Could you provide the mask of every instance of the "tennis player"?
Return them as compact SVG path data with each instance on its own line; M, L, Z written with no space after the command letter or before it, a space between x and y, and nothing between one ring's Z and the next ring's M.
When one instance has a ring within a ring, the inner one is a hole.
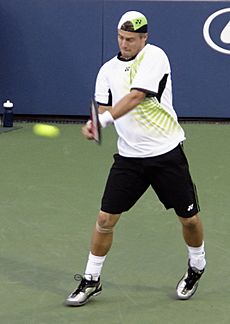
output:
M83 277L77 274L76 279L81 281L78 287L66 299L66 305L79 306L86 304L90 298L101 293L102 287L100 278L103 265L112 244L114 229L122 213L129 210L145 192L150 185L166 209L173 208L182 226L182 232L188 252L188 269L177 285L176 292L179 299L189 299L195 292L206 265L202 224L199 215L199 206L195 186L190 175L188 163L181 144L185 139L184 131L179 124L172 103L171 69L167 55L163 50L154 45L147 44L148 33L148 25L146 17L141 12L129 11L122 16L118 24L118 42L120 53L102 66L96 79L95 98L99 105L99 119L103 128L113 123L118 135L118 153L114 155L114 162L110 170L101 203L101 207L92 236L91 248ZM91 124L87 123L81 130L87 139L93 139Z

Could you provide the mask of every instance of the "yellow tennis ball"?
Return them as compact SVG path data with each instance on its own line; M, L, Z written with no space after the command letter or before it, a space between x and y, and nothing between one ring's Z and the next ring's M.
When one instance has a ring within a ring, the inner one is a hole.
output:
M58 127L50 125L44 124L35 124L33 127L33 131L36 135L50 138L54 138L58 136L60 133L60 131Z

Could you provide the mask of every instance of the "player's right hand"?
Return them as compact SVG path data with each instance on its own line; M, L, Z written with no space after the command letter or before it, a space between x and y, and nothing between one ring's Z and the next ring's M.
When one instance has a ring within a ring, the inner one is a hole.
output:
M86 139L91 140L93 140L94 139L92 127L92 121L90 120L88 120L86 124L82 127L82 133Z

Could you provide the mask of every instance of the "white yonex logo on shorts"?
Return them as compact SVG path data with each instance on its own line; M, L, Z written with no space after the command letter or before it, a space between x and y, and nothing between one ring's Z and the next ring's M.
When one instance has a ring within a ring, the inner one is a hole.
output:
M193 209L194 205L195 204L192 204L188 206L187 211L191 211Z
M224 44L229 45L230 43L230 18L229 21L224 27L221 32L219 36L221 42L221 46L215 43L212 38L210 34L210 27L214 20L215 19L220 16L230 12L230 8L226 8L224 9L218 10L208 17L204 25L203 30L203 35L205 40L210 47L219 52L230 55L230 48L229 50L227 46L225 48ZM223 43L223 48L222 46Z

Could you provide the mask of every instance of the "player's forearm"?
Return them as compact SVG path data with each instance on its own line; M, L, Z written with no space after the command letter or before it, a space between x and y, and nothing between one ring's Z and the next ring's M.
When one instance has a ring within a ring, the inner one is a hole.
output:
M110 107L107 111L101 114L99 114L99 119L100 123L103 128L108 126L109 124L113 123L113 121L121 117L133 109L142 102L145 97L145 93L137 90L132 90L129 94L123 97L114 107Z
M127 95L122 98L113 108L109 109L109 111L111 114L114 120L121 117L133 109L142 102L145 97L145 93L141 92L137 90L133 90Z
M99 105L98 110L99 114L101 114L105 112L106 111L111 109L111 106L105 106Z

